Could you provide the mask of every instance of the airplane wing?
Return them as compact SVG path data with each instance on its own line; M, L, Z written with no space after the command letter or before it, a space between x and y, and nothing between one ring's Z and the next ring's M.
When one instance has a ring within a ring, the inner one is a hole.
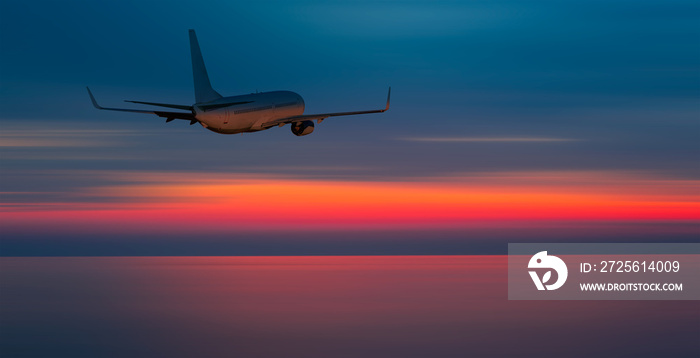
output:
M384 112L388 110L390 105L390 101L391 87L389 87L387 98L386 106L384 109L363 111L343 112L326 113L303 115L296 116L279 119L263 123L262 126L263 128L267 128L275 126L282 126L288 123L294 123L306 121L311 120L311 121L316 120L319 122L328 117L343 116L364 114L375 113L380 113Z
M97 109L104 110L120 111L124 112L143 113L155 114L161 117L166 118L166 122L169 122L175 119L189 120L191 125L198 122L193 113L191 112L179 112L157 111L141 110L133 109L111 108L102 107L99 105L88 87L86 87L89 95L91 99L92 103ZM185 109L189 108L193 108L188 106L172 105L167 105L144 102L130 101L130 102L165 106L173 108Z

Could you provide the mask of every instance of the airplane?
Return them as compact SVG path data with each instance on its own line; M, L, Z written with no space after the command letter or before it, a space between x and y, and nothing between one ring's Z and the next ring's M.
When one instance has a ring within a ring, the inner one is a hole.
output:
M166 123L177 119L190 121L190 125L200 123L204 128L220 134L233 134L260 131L291 124L291 132L297 136L304 136L312 133L314 129L314 119L318 125L328 117L344 116L386 112L389 108L390 102L391 86L388 92L386 105L384 109L347 112L342 112L311 114L304 114L305 104L303 99L299 94L289 91L273 91L226 97L222 96L212 88L203 59L195 31L190 28L189 37L194 84L195 102L192 106L184 105L125 100L127 102L182 110L177 112L171 111L129 109L100 107L90 89L86 87L92 103L97 109L117 111L154 114L160 117L166 118Z

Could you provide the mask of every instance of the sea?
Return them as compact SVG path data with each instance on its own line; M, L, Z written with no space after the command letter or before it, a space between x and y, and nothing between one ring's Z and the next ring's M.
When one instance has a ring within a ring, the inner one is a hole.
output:
M402 357L700 357L700 301L508 301L506 256L477 255L473 256L268 256L142 257L0 257L0 357Z

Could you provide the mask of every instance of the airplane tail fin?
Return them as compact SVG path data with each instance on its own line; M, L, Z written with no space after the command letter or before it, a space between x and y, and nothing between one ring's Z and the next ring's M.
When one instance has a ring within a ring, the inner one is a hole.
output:
M190 28L189 35L194 85L196 103L203 103L212 101L223 97L213 89L211 85L203 59L196 35L194 30Z

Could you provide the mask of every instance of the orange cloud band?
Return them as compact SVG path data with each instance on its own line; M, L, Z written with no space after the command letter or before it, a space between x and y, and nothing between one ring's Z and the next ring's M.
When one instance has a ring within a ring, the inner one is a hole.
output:
M8 205L0 212L2 225L15 228L31 227L37 223L55 227L106 228L150 231L207 230L221 231L247 229L294 228L373 228L380 227L403 228L447 228L473 225L478 222L525 221L581 220L600 221L640 220L645 221L700 220L700 199L697 193L698 182L650 179L645 177L595 176L590 180L578 173L552 175L548 173L511 175L414 182L366 182L279 179L262 177L226 178L183 174L168 182L160 175L143 174L128 178L123 185L97 187L75 194L76 202L19 204Z

